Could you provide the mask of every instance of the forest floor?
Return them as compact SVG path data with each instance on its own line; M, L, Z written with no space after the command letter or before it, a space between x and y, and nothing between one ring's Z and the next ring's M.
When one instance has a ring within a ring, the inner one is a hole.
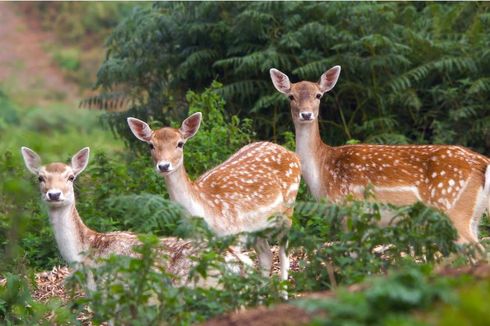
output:
M19 103L27 106L34 105L43 106L52 102L71 104L75 103L79 98L79 86L66 79L62 71L56 64L51 56L46 51L44 46L54 41L54 36L37 28L33 28L32 21L17 11L14 3L0 2L0 19L2 23L0 27L0 85L9 95L18 99Z

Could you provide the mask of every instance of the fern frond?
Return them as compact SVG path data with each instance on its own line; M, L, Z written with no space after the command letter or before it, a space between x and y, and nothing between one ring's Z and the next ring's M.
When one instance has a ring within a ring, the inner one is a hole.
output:
M283 95L277 92L273 94L268 96L263 96L258 99L255 103L250 112L255 113L261 111L262 109L274 107L273 106L280 103L282 106L286 107L287 101L288 103L287 98Z
M301 78L305 79L316 78L318 79L324 71L325 72L333 63L332 58L326 58L320 60L314 61L297 68L293 70L293 73Z
M378 134L372 135L367 138L366 138L365 142L369 143L382 144L407 144L408 140L406 136L402 134L394 133L380 133L382 134Z
M228 84L221 89L216 92L221 95L226 99L235 98L242 98L242 99L254 94L259 90L263 89L269 86L269 83L262 80L243 80L245 81L240 81L233 83Z
M117 215L124 216L124 224L137 226L137 232L150 232L167 233L172 231L182 218L188 218L189 216L181 206L174 202L163 198L161 195L147 194L134 194L114 197L112 197L106 200L107 209Z
M102 93L98 95L93 96L82 99L79 103L79 108L84 108L104 110L111 111L123 111L127 110L130 106L132 101L126 92L108 92L106 93Z
M466 57L450 57L448 58L444 58L433 63L433 67L441 72L449 73L460 72L464 72L469 73L477 71L477 64L473 58Z
M394 92L398 93L403 91L414 86L418 82L422 80L428 76L430 72L433 67L433 63L428 63L419 66L397 77L392 80L387 84L391 89Z
M485 78L480 78L473 82L471 86L468 90L468 94L475 95L475 94L486 93L490 93L490 78L488 77L483 77Z

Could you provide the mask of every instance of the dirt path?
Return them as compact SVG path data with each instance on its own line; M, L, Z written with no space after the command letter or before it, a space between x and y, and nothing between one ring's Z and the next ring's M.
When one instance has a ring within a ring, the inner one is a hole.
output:
M48 44L54 38L47 33L31 28L26 18L16 9L17 3L0 2L0 88L24 105L35 105L42 106L54 102L75 105L79 97L79 91L78 86L64 78L63 73L56 65L51 57L43 48L43 44Z

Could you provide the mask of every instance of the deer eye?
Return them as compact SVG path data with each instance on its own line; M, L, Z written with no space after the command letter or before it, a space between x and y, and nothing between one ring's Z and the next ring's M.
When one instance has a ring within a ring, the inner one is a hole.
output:
M40 176L38 178L39 183L41 183L45 181L44 177Z
M317 99L321 99L322 95L323 94L318 93L320 94L317 94L316 97Z
M292 102L294 100L294 96L293 95L289 95L288 97Z
M153 150L154 149L154 145L152 143L148 143L150 150Z
M179 141L177 145L178 148L183 148L184 144L184 142L183 141Z
M76 177L72 175L68 177L68 180L71 182L73 182L75 178Z

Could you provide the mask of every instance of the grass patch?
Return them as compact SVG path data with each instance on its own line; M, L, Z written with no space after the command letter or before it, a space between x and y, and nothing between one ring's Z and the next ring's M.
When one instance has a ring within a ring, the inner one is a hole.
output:
M53 52L53 57L58 65L65 70L72 71L76 71L81 67L80 58L80 53L77 49L71 48L66 48L64 49L58 49Z
M82 148L87 146L96 151L102 151L110 155L123 150L123 143L115 138L112 134L101 122L101 112L91 111L68 107L62 104L53 104L47 107L20 107L8 99L4 94L0 92L0 104L3 108L0 112L0 152L12 151L21 163L19 151L21 146L28 146L41 153L46 160L63 160Z

